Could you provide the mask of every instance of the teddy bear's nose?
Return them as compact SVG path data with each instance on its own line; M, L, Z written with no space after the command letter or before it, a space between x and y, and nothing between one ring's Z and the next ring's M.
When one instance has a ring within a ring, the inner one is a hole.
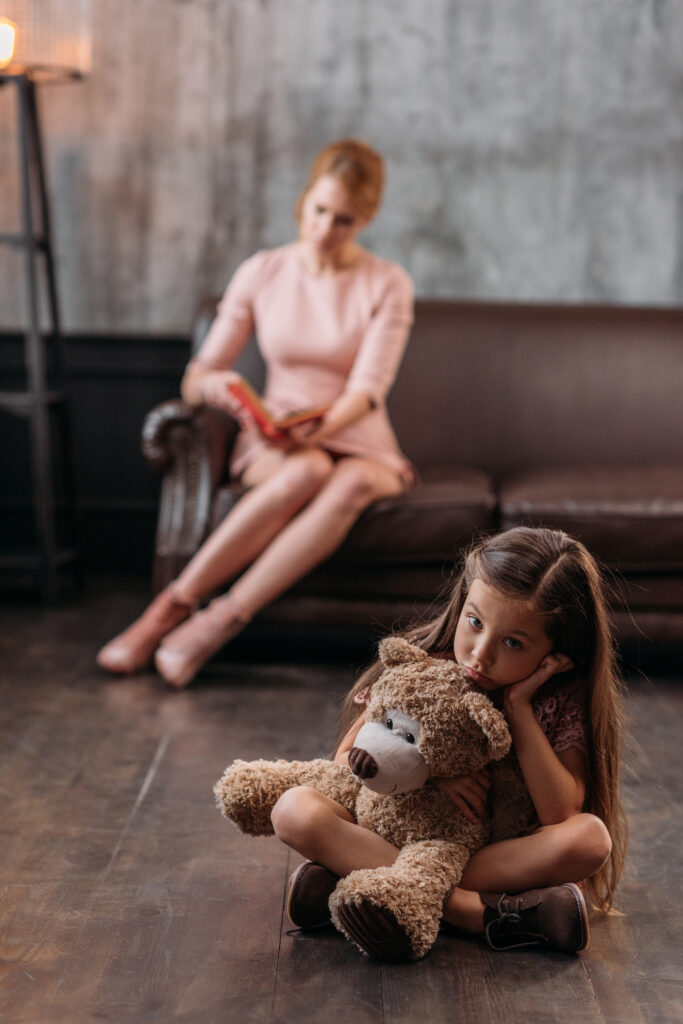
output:
M353 747L350 751L348 757L349 766L356 777L363 779L373 779L377 774L378 770L378 766L375 760L368 752L361 748Z

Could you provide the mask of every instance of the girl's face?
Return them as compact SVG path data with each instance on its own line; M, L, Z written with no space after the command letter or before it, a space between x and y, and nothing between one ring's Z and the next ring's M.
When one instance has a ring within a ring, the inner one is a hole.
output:
M342 254L344 249L355 241L357 234L367 225L368 220L362 217L354 206L348 191L338 179L328 174L317 179L305 195L302 205L299 227L301 241L313 248L321 260L332 260Z
M488 692L520 681L531 675L552 649L552 644L545 632L544 619L530 602L516 601L477 578L472 583L457 624L454 642L455 659L474 683Z

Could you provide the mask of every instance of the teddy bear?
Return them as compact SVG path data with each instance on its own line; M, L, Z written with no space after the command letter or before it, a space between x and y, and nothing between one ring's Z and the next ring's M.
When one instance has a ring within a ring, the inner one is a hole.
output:
M283 793L294 786L310 786L343 805L361 826L373 830L401 850L392 866L357 870L340 879L329 901L333 924L364 952L378 956L376 946L364 940L364 910L381 917L381 925L388 925L392 938L390 959L411 960L422 958L436 941L446 895L457 884L470 857L489 838L489 824L469 822L433 780L436 776L452 776L476 771L506 756L512 741L505 720L486 695L474 688L455 662L432 656L400 637L388 637L378 647L383 671L372 687L363 724L348 757L349 766L321 758L309 761L233 761L214 788L218 809L242 831L252 835L272 834L271 811ZM496 835L514 834L515 825L498 820ZM511 814L519 816L519 801L511 800ZM502 785L514 787L515 771Z

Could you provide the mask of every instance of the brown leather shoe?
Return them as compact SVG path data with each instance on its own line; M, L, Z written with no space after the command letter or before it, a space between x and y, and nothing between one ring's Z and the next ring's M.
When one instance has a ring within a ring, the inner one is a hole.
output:
M297 927L303 929L315 928L330 923L331 919L328 901L339 880L337 876L319 864L306 860L291 876L289 880L286 910L290 921Z
M563 885L512 894L480 894L484 907L484 923L486 939L491 949L502 950L538 945L566 952L578 952L587 948L590 940L587 910L583 895L578 885L569 883Z

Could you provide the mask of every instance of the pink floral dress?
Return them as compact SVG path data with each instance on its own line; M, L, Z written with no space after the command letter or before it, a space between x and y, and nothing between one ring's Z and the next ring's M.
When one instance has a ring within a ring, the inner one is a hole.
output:
M555 680L551 680L543 686L533 700L532 705L536 719L555 752L560 753L572 747L577 748L588 760L588 753L581 681L576 680L565 682L559 677Z

